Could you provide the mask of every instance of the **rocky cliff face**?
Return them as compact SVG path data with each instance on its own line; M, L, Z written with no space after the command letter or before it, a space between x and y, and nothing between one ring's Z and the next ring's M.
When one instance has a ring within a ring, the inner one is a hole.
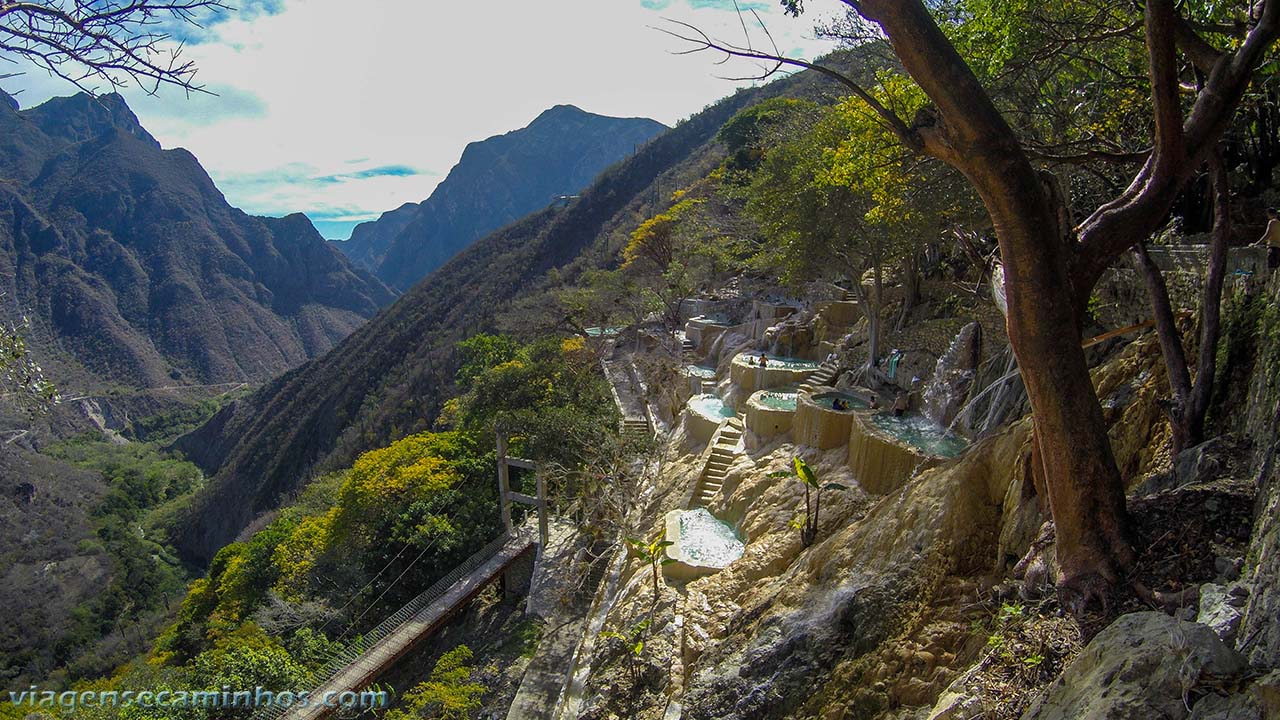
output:
M1249 389L1246 434L1254 442L1253 465L1259 492L1255 511L1256 527L1244 574L1245 579L1252 582L1252 590L1239 633L1240 647L1253 665L1280 668L1280 531L1280 275L1275 275L1259 301L1261 308L1258 330L1261 341Z
M195 158L183 149L162 150L117 94L94 98L81 94L20 112L9 102L0 107L0 281L8 320L26 316L32 324L27 338L58 378L84 384L105 380L134 387L250 380L264 380L328 349L394 297L392 292L328 245L301 214L282 219L255 218L229 206Z
M384 213L377 221L357 226L348 242L336 244L350 258L392 286L406 290L477 239L551 203L557 196L577 194L608 166L633 153L636 148L668 128L653 120L613 118L588 113L572 106L563 105L547 110L523 129L469 144L455 167L427 200Z

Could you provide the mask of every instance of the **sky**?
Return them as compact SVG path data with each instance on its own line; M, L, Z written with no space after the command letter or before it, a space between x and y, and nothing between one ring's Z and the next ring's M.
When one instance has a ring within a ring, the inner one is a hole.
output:
M622 117L650 117L671 126L750 82L724 79L759 72L745 60L719 66L711 54L675 55L689 46L658 31L672 20L688 22L719 38L740 42L744 31L732 0L575 0L452 2L437 0L372 0L354 5L336 0L227 0L239 10L175 32L184 41L183 54L200 68L195 80L217 95L188 95L176 88L164 88L154 98L135 88L121 91L143 124L167 148L184 147L196 155L232 205L261 216L305 212L326 237L345 240L354 225L400 205L425 199L456 163L466 143L521 128L550 106L569 103L592 113ZM760 14L782 53L811 59L833 49L829 42L815 38L814 22L823 16L821 0L808 3L809 14L798 19L784 16L777 0L739 0L740 8ZM34 69L2 84L25 107L77 90L66 82Z

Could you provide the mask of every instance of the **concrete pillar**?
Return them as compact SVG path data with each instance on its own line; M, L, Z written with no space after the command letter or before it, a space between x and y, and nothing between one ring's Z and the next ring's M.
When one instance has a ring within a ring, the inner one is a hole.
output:
M499 499L501 517L505 531L509 535L513 534L514 528L511 513L510 485L509 468L506 461L507 453L507 437L501 432L497 432L497 447Z
M530 589L535 566L536 554L535 549L531 548L519 556L507 567L502 576L503 601L511 601L526 596Z

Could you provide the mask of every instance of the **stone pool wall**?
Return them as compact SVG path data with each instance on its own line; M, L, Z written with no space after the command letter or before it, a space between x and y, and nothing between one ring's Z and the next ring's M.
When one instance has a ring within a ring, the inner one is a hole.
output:
M792 423L791 434L794 443L827 450L843 446L849 443L851 426L855 413L851 411L838 411L821 406L810 395L802 393L798 399L796 412Z
M764 367L748 364L746 357L756 357L755 353L735 357L731 362L730 375L733 384L747 393L791 385L798 385L818 370L817 365L801 369L787 368L779 364L771 364Z
M686 428L690 436L704 444L709 443L724 418L713 418L687 407L684 412Z
M797 411L770 407L762 403L760 396L764 391L759 391L747 400L745 423L747 428L762 438L767 438L789 432L793 425L793 419Z
M940 459L926 457L907 444L892 437L874 425L871 412L860 412L852 419L848 441L848 465L861 486L868 493L879 495L889 494L902 487L923 462L925 467L931 467L939 463Z

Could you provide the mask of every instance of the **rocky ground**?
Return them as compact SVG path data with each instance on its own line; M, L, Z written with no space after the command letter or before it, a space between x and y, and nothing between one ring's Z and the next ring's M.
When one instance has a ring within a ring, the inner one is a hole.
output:
M1094 375L1118 462L1131 488L1131 509L1142 554L1120 600L1083 624L1060 613L1048 583L1052 568L1019 563L1038 542L1042 557L1051 557L1051 535L1042 534L1043 502L1027 479L1029 421L1015 422L947 464L918 473L906 486L884 497L858 490L839 450L824 454L775 441L738 456L712 512L742 529L748 540L745 558L719 573L683 584L662 583L655 597L647 565L631 560L605 627L618 636L643 640L640 650L622 641L606 643L594 659L583 718L784 718L948 718L1240 718L1280 717L1280 677L1271 673L1276 595L1266 571L1280 558L1280 530L1263 510L1280 505L1280 485L1256 439L1269 443L1279 414L1248 410L1254 426L1170 458L1167 426L1158 400L1168 395L1158 343L1151 332L1114 345ZM792 522L801 508L802 489L793 479L769 477L799 452L824 478L856 487L825 495L818 541L805 549ZM675 437L669 470L638 516L656 521L697 477L698 458L683 438ZM1253 389L1251 402L1279 405L1280 391Z

